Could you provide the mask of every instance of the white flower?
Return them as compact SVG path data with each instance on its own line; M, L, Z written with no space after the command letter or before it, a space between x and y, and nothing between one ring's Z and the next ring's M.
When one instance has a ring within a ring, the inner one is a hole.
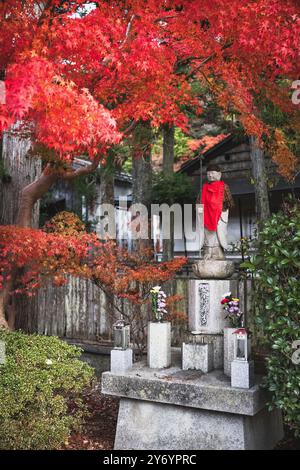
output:
M54 362L50 359L46 359L45 363L48 365L52 365L53 363Z
M156 286L152 288L153 291L158 292L160 291L161 287L162 286Z
M223 298L230 297L231 296L231 292L226 292L228 293L223 294Z

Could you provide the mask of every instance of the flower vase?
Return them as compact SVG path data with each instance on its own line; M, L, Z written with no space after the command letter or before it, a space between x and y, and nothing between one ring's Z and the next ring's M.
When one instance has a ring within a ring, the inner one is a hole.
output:
M231 362L233 361L234 357L234 334L233 334L237 329L237 327L234 328L230 327L226 327L228 328L224 328L224 374L228 376L229 377L231 377Z
M171 363L171 323L166 321L167 322L148 322L148 343L147 347L148 351L148 366L151 368L155 368L160 369L169 367Z

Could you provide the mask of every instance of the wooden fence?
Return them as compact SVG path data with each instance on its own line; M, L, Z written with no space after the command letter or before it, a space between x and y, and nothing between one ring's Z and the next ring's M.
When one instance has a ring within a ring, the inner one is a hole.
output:
M91 281L72 278L67 285L58 288L50 285L40 289L36 296L31 298L19 297L17 304L17 322L16 327L22 329L26 332L57 336L74 340L104 342L112 340L112 326L114 319L120 315L120 311L128 314L132 306L126 301L114 299L114 304L118 306L118 311L113 307L112 302L102 290ZM250 293L251 289L251 281L244 282L241 278L233 281L231 287L233 292L241 298L241 306L246 315L249 315L251 299ZM171 293L181 295L182 299L176 308L188 315L188 276L176 278L171 284ZM174 328L174 342L179 344L183 332Z

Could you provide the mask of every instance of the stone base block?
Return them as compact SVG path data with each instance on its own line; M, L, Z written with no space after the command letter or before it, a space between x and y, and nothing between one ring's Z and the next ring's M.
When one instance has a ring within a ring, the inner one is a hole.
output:
M247 389L251 388L254 384L254 361L244 361L234 360L231 364L231 386L237 388L242 388Z
M223 374L223 370L217 370L204 374L199 371L181 370L180 356L173 350L172 364L170 368L159 371L149 368L144 361L135 363L131 369L122 375L104 371L102 375L102 394L121 397L116 435L115 449L174 450L205 450L272 449L284 437L280 411L269 412L266 405L269 400L268 394L261 388L259 376L256 380L256 384L250 389L232 388L229 378Z
M200 370L205 373L207 373L213 370L214 363L213 360L213 344L211 343L204 344L198 343L182 343L182 370Z
M213 369L223 369L223 334L216 335L202 334L196 335L194 331L192 335L187 336L186 343L192 343L196 342L197 344L202 343L208 344L212 344L213 356Z
M171 322L150 322L148 325L148 339L147 343L148 351L148 364L150 368L155 368L159 369L169 367L171 363Z
M223 335L221 334L219 335L203 335L204 341L210 342L213 346L213 368L216 369L222 369L223 367Z
M278 441L283 437L281 417L278 411L268 412L265 408L254 416L248 416L189 408L167 404L128 399L122 398L120 404L114 450L175 450L264 450L273 449Z
M116 374L125 372L132 368L133 362L133 350L129 348L125 350L112 349L111 352L111 364L110 368L111 372Z

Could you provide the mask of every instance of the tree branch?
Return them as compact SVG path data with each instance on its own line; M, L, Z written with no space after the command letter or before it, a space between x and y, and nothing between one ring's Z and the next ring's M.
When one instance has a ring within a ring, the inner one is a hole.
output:
M19 210L17 218L17 225L24 227L30 227L33 207L36 202L60 179L65 180L72 180L80 176L87 175L91 173L97 169L101 156L102 155L97 155L91 164L86 167L83 167L76 170L68 170L63 173L57 171L53 171L50 164L47 164L43 172L39 178L32 183L26 186L21 192Z
M166 20L173 19L178 17L178 15L168 15L170 16L161 17L156 19L154 22L155 23L165 22Z
M80 169L74 170L68 170L60 175L60 178L64 180L72 180L80 176L84 176L89 174L95 171L97 168L99 164L101 156L97 155L91 164L87 166L79 168Z
M137 125L138 125L138 121L133 120L129 126L123 131L123 134L127 134L133 130L134 130Z
M192 78L195 73L201 69L204 65L217 56L217 55L216 51L209 56L201 61L201 63L194 69L188 74L187 73L186 79ZM233 43L232 41L228 43L227 43L222 46L221 51L222 51L230 47ZM188 61L196 60L198 58L194 57L191 57L186 59ZM184 60L180 60L179 64L184 63Z
M132 15L126 29L125 39L123 41L120 46L121 49L125 44L126 43L130 33L132 26L133 20L135 19L135 15Z

